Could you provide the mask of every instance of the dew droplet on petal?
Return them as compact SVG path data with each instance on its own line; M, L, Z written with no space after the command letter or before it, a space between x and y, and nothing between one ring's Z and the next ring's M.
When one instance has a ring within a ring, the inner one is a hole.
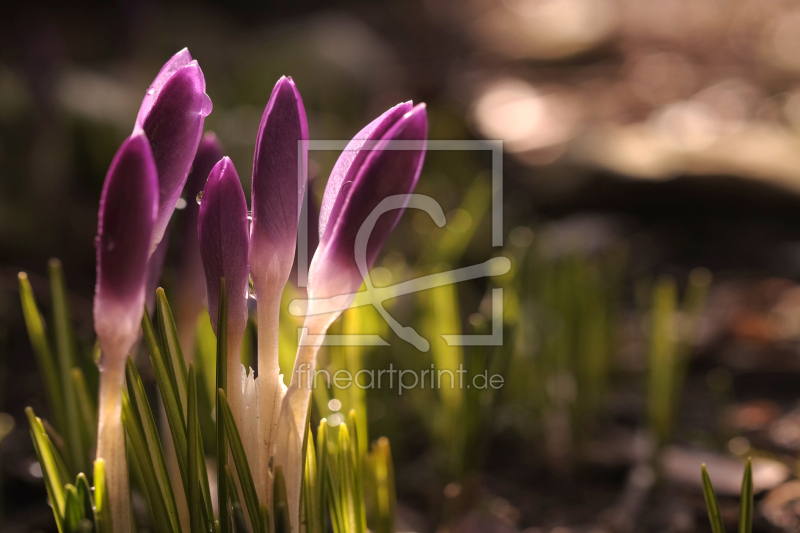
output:
M203 193L201 190L197 195L196 197L196 201L198 205L201 205Z

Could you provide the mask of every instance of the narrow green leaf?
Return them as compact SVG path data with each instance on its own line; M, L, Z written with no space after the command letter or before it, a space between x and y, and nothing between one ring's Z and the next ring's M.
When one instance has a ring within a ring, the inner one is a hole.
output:
M64 519L65 503L64 484L61 478L54 454L54 450L41 422L29 406L26 410L35 451L40 464L45 485L48 494L59 531L64 533Z
M242 511L242 507L236 490L228 490L229 500L229 507L230 513L233 519L233 530L237 533L250 533L248 528ZM235 481L229 465L226 465L225 470L225 476L229 487L235 487Z
M317 506L316 510L318 523L321 524L324 530L327 524L328 476L329 462L328 439L329 428L326 419L322 419L318 427L316 456L317 460L317 478L316 482L317 490Z
M163 289L157 288L157 318L159 322L159 329L162 352L166 357L165 366L169 374L175 397L185 421L188 407L187 400L187 370L174 318ZM213 519L213 515L208 476L204 465L199 474L199 479L205 515L209 521ZM202 439L197 439L198 457L205 458L205 454Z
M309 431L307 430L306 446L305 465L302 482L303 506L307 533L323 533L322 527L319 521L318 502L317 469L315 447Z
M75 364L75 344L70 315L66 289L61 262L57 259L50 259L49 264L49 269L55 341L58 361L59 373L61 377L62 399L64 406L66 427L60 428L67 441L69 453L69 464L73 469L75 473L85 471L88 465L89 455L89 444L83 442L80 420L77 404L77 397L74 390L71 371Z
M180 532L179 515L167 468L163 450L155 422L144 388L141 378L130 356L126 362L126 377L128 386L130 406L132 410L132 416L136 421L146 448L147 459L152 467L159 492L165 503L171 531Z
M104 460L101 458L94 461L94 478L95 492L94 496L95 506L95 520L96 528L98 533L114 533L113 528L109 498L106 486Z
M275 469L275 473L273 495L273 509L275 525L275 533L291 533L291 527L288 504L288 500L282 467L278 465Z
M93 529L94 509L94 504L92 490L85 473L79 473L76 479L76 486L79 498L83 507L83 512L84 518L90 522L90 527L89 532Z
M186 416L188 406L186 386L187 374L186 365L180 344L176 326L170 307L165 295L163 288L157 288L157 317L161 344L166 360L167 367L176 396L179 401L184 417Z
M220 419L219 414L221 410L219 394L217 392L215 401L217 416L216 426L217 452L218 504L221 533L230 533L230 518L227 505L228 493L227 477L225 473L228 458L226 437L224 425ZM217 328L216 391L222 390L227 393L227 339L228 335L227 320L227 298L225 277L220 279L220 289ZM231 485L233 489L235 492L235 485Z
M149 505L156 530L162 533L179 533L179 529L175 529L176 524L171 521L167 509L165 496L159 484L153 460L149 453L149 449L143 431L142 426L133 408L127 391L123 390L122 407L122 421L140 472L143 483L143 489Z
M191 532L198 532L205 531L205 517L201 507L199 472L199 463L202 458L198 457L198 448L199 434L197 408L196 376L193 363L190 363L188 374L188 409L187 432L188 467L188 483L189 489L187 497L191 522Z
M62 429L65 424L64 406L62 402L61 384L59 378L55 359L52 353L45 331L44 321L35 301L32 289L26 273L20 272L18 276L20 287L20 295L24 318L32 347L37 360L37 364L43 378L50 412L57 427Z
M262 503L259 506L259 514L261 521L262 533L272 533L272 524L269 509L266 504Z
M712 533L725 533L725 528L721 517L715 492L707 472L705 464L703 464L701 469L703 489L707 510L712 531Z
M77 531L83 518L83 507L76 487L70 484L66 484L64 488L65 492L65 509L64 524L66 531L72 533Z
M95 444L97 432L97 408L91 396L83 371L79 368L72 368L72 377L73 387L76 397L83 442L91 449Z
M358 430L358 418L355 411L351 409L348 414L348 425L350 432L350 451L353 468L353 493L354 509L356 524L356 532L363 533L367 532L366 517L366 510L364 504L364 496L363 467L361 459Z
M254 531L262 531L259 513L259 504L255 486L245 452L237 427L224 390L218 389L218 395L221 411L217 416L222 418L231 452L238 475L241 488Z
M748 458L743 477L741 493L740 510L739 533L752 533L754 495L751 460Z

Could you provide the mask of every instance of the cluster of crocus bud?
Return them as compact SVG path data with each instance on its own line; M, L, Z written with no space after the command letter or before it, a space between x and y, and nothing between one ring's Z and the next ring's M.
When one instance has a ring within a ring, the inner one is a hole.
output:
M209 314L216 334L221 281L225 279L227 299L227 395L241 434L261 502L272 502L273 469L280 465L284 472L293 530L297 532L302 468L302 445L311 390L300 378L313 374L319 343L308 338L320 339L341 312L314 305L316 301L340 299L338 310L348 306L398 220L419 176L426 150L427 118L424 104L403 103L391 108L358 133L341 154L327 183L319 215L319 243L310 265L308 280L309 307L290 385L285 387L278 365L280 302L293 265L301 206L307 183L308 127L302 100L292 78L281 78L273 89L262 118L255 146L250 213L234 163L222 154L216 139L207 137L199 147L204 118L211 108L201 71L185 50L167 62L146 95L132 137L123 145L107 177L101 204L98 240L98 281L95 302L96 329L103 349L103 381L108 400L101 395L101 410L111 405L109 413L119 419L119 394L124 378L110 369L124 366L124 358L136 340L143 307L148 267L184 186L193 158L195 165L190 185L196 190L208 171L197 218L197 243L204 270ZM250 278L257 294L258 378L240 364L241 344L248 318L247 299ZM370 222L370 216L387 198L397 197L393 211ZM363 227L374 223L366 241L360 238ZM140 163L121 166L120 161L136 157ZM150 271L160 271L160 265L150 264Z
M125 358L137 341L145 301L148 273L160 270L160 263L154 267L151 263L185 183L201 137L205 118L211 112L211 100L205 93L205 82L202 71L186 49L177 54L162 68L143 100L132 135L123 142L114 159L106 177L101 198L96 241L97 263L97 280L94 303L95 328L102 353L100 364L101 376L100 382L97 457L104 459L115 532L130 531L129 488L128 484L124 432L121 420L121 397L124 380ZM164 259L156 254L156 262Z

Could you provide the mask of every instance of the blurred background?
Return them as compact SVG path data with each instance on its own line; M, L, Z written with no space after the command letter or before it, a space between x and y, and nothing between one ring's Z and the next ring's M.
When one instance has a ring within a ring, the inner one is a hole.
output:
M504 247L492 249L488 209L491 161L486 153L430 153L417 191L435 197L449 215L441 230L423 215L407 212L377 264L376 286L483 261L498 253L512 258L512 273L395 300L390 310L402 322L430 332L431 354L415 352L369 316L348 313L339 328L352 332L373 327L393 342L392 348L322 354L325 367L455 368L458 364L507 377L499 391L341 392L343 404L364 407L370 439L386 434L392 441L398 492L398 531L516 532L709 531L700 483L700 463L707 462L726 520L735 525L743 458L755 457L756 531L796 531L800 525L800 481L796 480L800 427L800 4L787 0L440 0L320 2L89 2L18 2L0 17L0 497L0 531L55 531L22 411L27 404L46 414L42 386L24 326L18 295L18 272L27 271L40 306L48 313L47 260L62 259L78 341L91 349L96 215L104 175L119 144L131 132L141 99L163 62L186 46L203 69L214 108L205 125L217 134L249 189L255 135L270 91L280 75L292 75L304 98L312 139L348 139L383 110L409 98L428 103L431 139L501 139L504 144ZM491 329L491 288L505 289L504 346L459 351L432 340L438 333L485 333ZM184 272L180 226L197 206L190 194L175 219L163 284L178 300ZM310 201L318 204L336 153L311 153ZM317 398L319 417L326 413L329 390Z

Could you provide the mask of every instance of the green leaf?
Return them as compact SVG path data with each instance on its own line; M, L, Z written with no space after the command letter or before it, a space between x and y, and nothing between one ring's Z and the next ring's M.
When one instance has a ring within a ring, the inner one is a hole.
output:
M83 518L83 507L76 487L70 484L66 484L64 488L66 497L65 500L65 511L64 522L65 530L71 533L77 531Z
M96 528L98 533L113 533L113 526L111 516L111 512L105 475L104 460L101 458L94 461L94 475L95 493L94 497L95 505L95 520Z
M317 460L317 478L316 482L317 490L317 522L322 525L324 532L327 522L327 501L329 477L329 464L328 437L329 429L326 419L322 419L318 427L316 456Z
M64 482L60 475L54 450L40 420L29 406L26 410L35 451L40 464L45 485L52 507L59 532L64 533L64 519L65 505Z
M94 502L91 487L85 474L83 473L79 473L76 479L76 486L79 498L83 508L83 514L86 520L90 520L90 527L89 531L93 530L94 508Z
M191 524L191 532L198 532L205 531L205 517L201 508L201 503L199 473L199 465L202 458L198 456L199 427L198 427L196 378L194 364L190 362L188 376L188 409L187 432L188 466L188 482L189 490L187 495Z
M725 533L725 528L721 517L715 492L707 472L705 464L702 464L702 476L703 490L712 533Z
M242 442L224 390L218 389L218 395L221 411L217 416L222 418L234 463L238 474L240 485L254 531L263 531L260 521L259 510L259 504L255 486Z
M752 533L754 495L751 460L748 458L743 477L741 493L740 510L739 533Z
M156 471L143 431L142 426L134 410L131 406L131 401L127 392L123 390L122 407L122 419L130 445L139 467L143 484L143 490L148 501L156 531L163 533L179 533L179 531L171 521L166 507L165 496L162 491L157 478Z
M237 490L228 490L231 514L233 518L233 530L237 533L250 533L247 527L242 510L241 502L239 500ZM225 475L227 483L229 487L235 487L235 481L229 465L226 465L225 470Z
M18 276L20 287L20 295L24 318L32 347L37 360L37 364L44 380L45 390L48 400L48 407L58 428L63 428L65 424L64 406L62 402L61 384L59 378L55 360L50 347L45 331L44 321L35 301L32 289L26 273L20 272Z
M72 377L73 387L76 397L83 442L91 449L95 444L97 432L97 408L92 398L85 378L83 372L80 368L72 368Z
M217 455L218 499L219 519L222 533L230 533L230 518L227 505L228 495L227 477L225 473L228 458L225 428L218 414L216 423ZM216 391L227 391L227 339L228 335L227 320L227 298L225 277L220 279L220 287L217 330L216 385ZM220 414L221 408L219 394L216 393L216 412ZM233 489L235 492L235 485L231 485Z
M88 466L89 452L89 444L83 441L79 414L77 404L77 397L73 386L71 369L75 366L75 344L70 315L66 289L61 264L58 259L50 259L49 268L55 340L59 371L62 382L62 399L64 403L66 427L60 428L67 441L69 453L69 462L75 473L85 471Z
M288 500L282 467L278 465L275 469L275 475L273 493L273 509L275 525L275 533L291 533L291 527L288 504Z
M173 389L174 396L178 402L185 422L188 406L186 398L187 394L187 370L174 318L164 292L163 288L157 288L157 318L159 322L159 329L161 342L160 346L166 358L165 364ZM204 464L202 470L199 474L199 479L205 515L209 521L213 519L213 513L207 471ZM197 439L198 457L205 458L202 439Z
M126 362L126 374L131 411L131 418L135 419L145 447L146 460L139 459L140 463L147 462L152 469L158 491L165 504L171 531L180 532L179 516L176 501L172 488L162 446L152 412L144 388L141 378L130 356ZM147 467L143 465L143 473Z

